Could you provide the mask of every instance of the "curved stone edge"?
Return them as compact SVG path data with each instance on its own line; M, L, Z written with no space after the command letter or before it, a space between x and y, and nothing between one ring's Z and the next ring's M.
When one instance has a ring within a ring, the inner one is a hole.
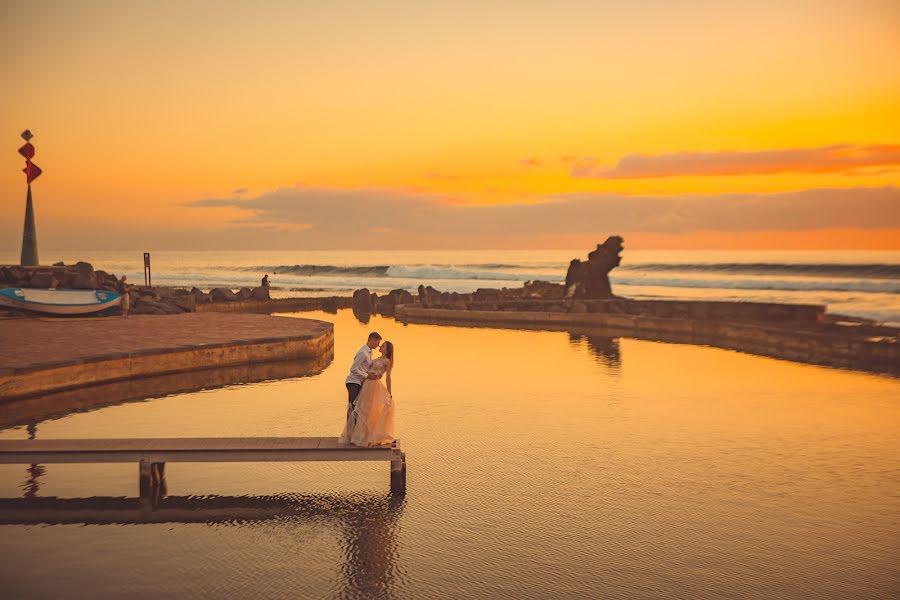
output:
M900 375L900 343L824 333L725 321L670 318L598 313L579 314L540 312L517 312L429 309L400 306L395 313L398 320L482 326L499 325L519 325L569 327L592 327L605 330L613 337L628 336L667 342L711 346L792 361L866 371Z
M327 329L322 334L241 340L221 343L189 345L140 351L132 353L122 353L56 363L48 363L20 369L6 369L0 373L0 402L46 393L121 380L210 368L284 360L313 358L333 351L334 341L333 325L329 323Z

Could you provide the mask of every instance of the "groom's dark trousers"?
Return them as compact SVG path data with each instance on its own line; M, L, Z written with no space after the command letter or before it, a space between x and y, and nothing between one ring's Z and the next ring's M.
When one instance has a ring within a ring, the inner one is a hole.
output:
M360 391L362 386L360 384L350 383L345 383L348 391L348 416L355 407L355 402Z

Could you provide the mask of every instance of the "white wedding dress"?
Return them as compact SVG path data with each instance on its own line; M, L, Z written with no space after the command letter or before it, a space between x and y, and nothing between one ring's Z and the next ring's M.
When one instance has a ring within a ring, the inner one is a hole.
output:
M392 443L395 439L394 410L394 403L391 395L382 379L366 379L356 400L354 410L350 412L346 425L339 439L339 443L348 443L358 446L374 446ZM381 356L373 362L368 372L380 377L384 375L391 360Z

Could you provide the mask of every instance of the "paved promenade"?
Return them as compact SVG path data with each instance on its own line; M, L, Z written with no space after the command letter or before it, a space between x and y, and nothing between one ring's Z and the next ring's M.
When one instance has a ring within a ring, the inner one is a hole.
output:
M233 364L244 364L296 358L311 358L333 350L333 325L322 321L255 314L225 313L187 313L167 316L134 315L126 319L121 317L71 319L65 318L0 318L0 398L76 385L87 385L101 381ZM25 382L26 376L42 376L41 381ZM70 368L79 366L77 373Z

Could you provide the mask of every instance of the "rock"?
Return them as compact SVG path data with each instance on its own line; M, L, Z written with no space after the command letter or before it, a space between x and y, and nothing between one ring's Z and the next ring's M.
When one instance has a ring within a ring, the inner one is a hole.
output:
M269 286L260 286L252 289L252 299L260 301L270 300L270 290Z
M609 272L621 263L621 253L623 249L623 239L619 236L611 236L602 244L598 244L596 249L588 254L588 260L584 262L578 259L572 259L567 273L565 285L565 297L597 299L612 298L613 296L609 279Z
M562 299L565 294L565 288L561 284L557 284L544 281L534 281L532 282L526 282L523 287L525 298L550 299Z
M235 294L231 289L225 288L215 288L210 291L210 297L213 302L232 302L237 300L237 296Z
M7 283L13 284L13 287L24 287L28 285L29 275L27 270L19 266L11 266L6 268L6 274L5 278Z
M195 299L195 303L199 304L208 302L211 300L210 296L198 288L194 287L190 291L190 295Z
M193 296L189 295L185 296L181 296L173 298L170 302L174 305L186 312L193 312L196 305L196 301Z
M333 314L336 314L338 310L337 299L333 298L327 298L323 301L322 308L323 311Z
M157 292L154 288L143 286L135 286L131 288L132 297L135 297L145 299L150 299L156 301L161 301L162 297Z
M88 272L93 272L94 270L93 266L89 263L80 261L74 265L75 270L79 271Z
M66 266L64 262L62 261L56 263L55 264L54 262L52 266L57 267L64 267Z
M37 272L32 275L29 285L32 288L44 288L42 289L57 288L58 282L55 278L52 273L44 272Z
M478 288L473 294L473 300L479 302L498 302L501 298L500 290L488 288Z
M75 273L70 282L67 282L69 287L73 289L97 289L98 285L96 274L92 271L81 270L81 271Z
M130 313L135 314L162 315L168 314L162 307L156 304L145 303L137 303L130 309Z
M394 298L388 294L378 298L377 303L375 306L377 311L381 314L387 316L393 316L396 304Z
M118 281L115 276L104 271L94 271L97 279L98 288L113 291L117 290L118 286Z
M253 290L248 287L242 287L237 294L238 300L243 301L249 300L253 295Z
M370 315L374 312L374 307L372 301L372 295L366 287L353 292L352 303L352 307L355 313Z
M162 300L157 300L150 296L141 296L134 304L136 311L140 314L177 314L183 312L190 312L192 308L185 308L178 305L178 302L184 302L184 298L177 298Z
M443 304L441 292L430 286L425 287L421 284L418 288L419 303L425 308L435 308L440 306Z
M404 289L393 289L388 295L393 301L394 305L411 304L415 304L415 299L411 293Z

